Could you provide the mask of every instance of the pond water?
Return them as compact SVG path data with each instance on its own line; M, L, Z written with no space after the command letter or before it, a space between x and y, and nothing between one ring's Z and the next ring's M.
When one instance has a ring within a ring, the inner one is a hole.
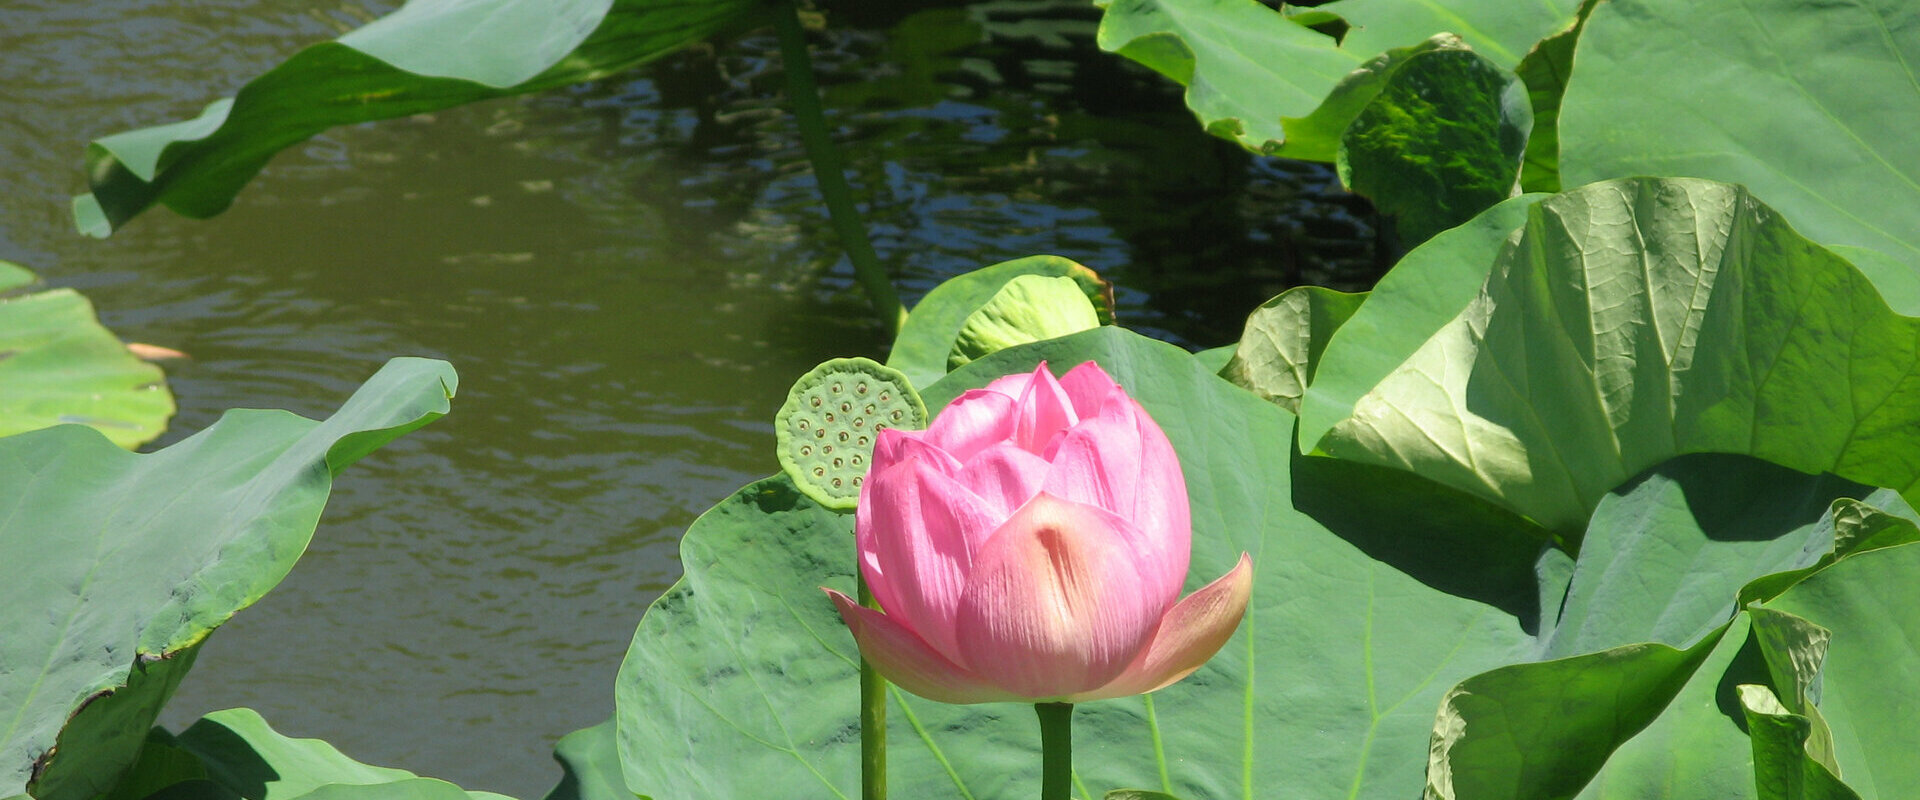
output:
M796 133L781 109L779 63L772 39L756 33L591 85L330 132L281 154L222 217L200 222L153 210L106 242L73 234L66 199L84 188L80 157L89 138L189 117L295 51L391 10L398 2L219 0L11 0L0 14L0 256L88 294L122 337L186 350L194 359L167 367L181 410L158 447L205 427L226 407L271 407L324 417L389 356L420 355L449 359L462 374L453 414L365 459L341 477L310 551L277 590L213 635L162 721L176 727L215 709L250 705L286 734L326 738L354 757L528 799L557 781L552 742L611 713L614 675L642 611L678 574L677 537L694 517L740 485L776 470L770 420L793 378L826 357L881 354L884 343L831 240ZM1322 168L1255 159L1200 133L1170 84L1093 47L1095 14L1084 1L998 0L964 6L830 6L816 64L881 252L909 301L951 274L1034 252L1071 256L1118 283L1121 322L1192 348L1230 342L1250 308L1297 281L1363 287L1375 269L1369 212Z

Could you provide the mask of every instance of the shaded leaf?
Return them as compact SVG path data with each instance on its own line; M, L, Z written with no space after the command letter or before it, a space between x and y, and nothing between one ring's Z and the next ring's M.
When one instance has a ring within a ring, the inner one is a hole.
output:
M1379 211L1394 217L1403 240L1414 245L1465 222L1514 193L1533 120L1524 84L1514 75L1470 50L1438 50L1410 57L1392 73L1379 93L1363 108L1343 134L1337 164L1342 182L1372 200Z
M1752 743L1757 795L1762 800L1820 800L1829 798L1855 800L1859 797L1833 774L1828 766L1814 757L1811 745L1816 727L1808 717L1790 712L1766 686L1747 684L1738 687Z

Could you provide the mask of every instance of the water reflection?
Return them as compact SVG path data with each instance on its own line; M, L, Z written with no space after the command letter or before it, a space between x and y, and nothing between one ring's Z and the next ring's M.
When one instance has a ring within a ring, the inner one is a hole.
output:
M182 409L163 444L206 426L226 407L277 407L323 416L390 355L430 355L454 361L463 379L454 414L359 463L341 479L311 550L280 588L215 634L164 720L176 726L212 709L247 704L291 735L326 737L356 757L524 797L539 797L558 777L547 753L558 736L606 717L618 663L644 606L678 575L676 537L697 514L740 485L775 469L769 420L793 378L824 357L878 352L877 330L832 243L795 135L775 100L781 90L774 42L760 34L673 57L641 76L331 132L279 156L222 217L198 223L153 210L104 243L71 234L65 199L82 188L79 156L91 136L187 117L298 49L392 8L390 3L124 0L83 4L15 0L0 34L0 255L88 293L122 335L192 352L170 375ZM909 300L954 273L1032 252L1068 255L1119 281L1122 320L1191 346L1230 341L1247 309L1294 280L1362 284L1373 261L1366 226L1323 170L1258 161L1198 133L1171 86L1092 47L1093 14L1081 3L1002 0L968 7L834 6L818 43L822 80L883 258L899 270Z

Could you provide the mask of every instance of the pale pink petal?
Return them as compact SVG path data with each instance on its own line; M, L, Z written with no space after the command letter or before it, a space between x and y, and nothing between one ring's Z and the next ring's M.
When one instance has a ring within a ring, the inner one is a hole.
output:
M1235 567L1226 574L1180 601L1167 612L1151 642L1120 676L1100 688L1064 698L1067 703L1129 696L1158 690L1187 677L1214 656L1232 636L1243 618L1250 599L1253 583L1250 558L1244 552Z
M1060 384L1069 398L1078 417L1084 420L1097 414L1110 397L1115 394L1124 395L1124 391L1096 362L1088 361L1073 368L1060 378Z
M995 379L987 384L985 389L1007 395L1008 397L1016 399L1025 394L1029 385L1036 378L1036 372L1045 371L1047 366L1043 360L1034 372L1008 374Z
M1065 391L1042 362L1036 369L1024 393L1018 399L1015 427L1011 437L1013 442L1030 451L1050 459L1059 437L1079 420Z
M1117 677L1147 644L1168 607L1139 589L1146 580L1138 568L1144 554L1133 545L1138 539L1127 521L1095 507L1066 502L1042 493L1027 503L978 552L957 617L958 662L989 682L1032 700L1059 698L1100 687Z
M1081 422L1061 440L1042 490L1067 500L1098 506L1132 521L1151 545L1155 579L1148 587L1169 605L1177 598L1185 580L1191 542L1191 521L1184 479L1170 443L1134 401L1122 395L1103 407L1099 416Z
M856 542L868 584L882 608L910 624L930 645L953 658L955 613L977 551L1002 520L979 497L923 460L908 460L870 479L856 512Z
M995 512L1001 518L1009 517L1039 491L1050 470L1048 462L1037 455L1009 442L1002 442L993 445L974 455L962 468L959 480L993 507Z
M876 475L894 465L910 459L923 459L945 474L954 475L959 474L961 462L950 454L926 440L926 432L887 428L878 432L875 442L873 454L869 464L869 474Z
M1016 398L988 388L966 391L938 413L921 439L939 448L963 462L980 450L996 442L1007 439L1014 434L1018 416Z
M938 702L961 704L1017 700L1021 698L987 683L933 650L922 638L889 615L863 607L842 593L825 588L853 635L862 655L881 675L907 691Z

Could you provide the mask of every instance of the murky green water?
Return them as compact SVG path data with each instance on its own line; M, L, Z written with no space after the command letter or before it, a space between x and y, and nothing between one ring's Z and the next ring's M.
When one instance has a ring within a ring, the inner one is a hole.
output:
M463 379L453 415L365 459L343 476L310 551L278 590L214 634L163 721L178 725L216 708L251 705L287 734L326 738L356 757L530 799L553 785L552 741L611 713L613 676L645 605L678 576L676 537L697 514L743 483L776 470L769 421L793 378L825 357L878 353L882 344L827 235L796 135L773 100L781 87L772 40L756 36L595 85L332 132L281 155L224 216L199 223L154 210L105 243L72 234L66 198L84 188L80 156L90 137L187 117L298 49L391 9L397 2L218 0L10 0L0 7L0 256L88 294L123 337L187 350L195 360L169 368L181 411L163 445L207 425L226 407L277 407L324 416L388 356L425 355L452 360ZM1260 162L1200 135L1169 86L1094 49L1092 13L1084 2L1002 0L966 7L832 7L818 63L883 254L910 300L950 274L1032 252L1072 256L1118 281L1123 322L1194 347L1228 342L1248 309L1292 282L1363 283L1372 264L1370 235L1323 170Z

